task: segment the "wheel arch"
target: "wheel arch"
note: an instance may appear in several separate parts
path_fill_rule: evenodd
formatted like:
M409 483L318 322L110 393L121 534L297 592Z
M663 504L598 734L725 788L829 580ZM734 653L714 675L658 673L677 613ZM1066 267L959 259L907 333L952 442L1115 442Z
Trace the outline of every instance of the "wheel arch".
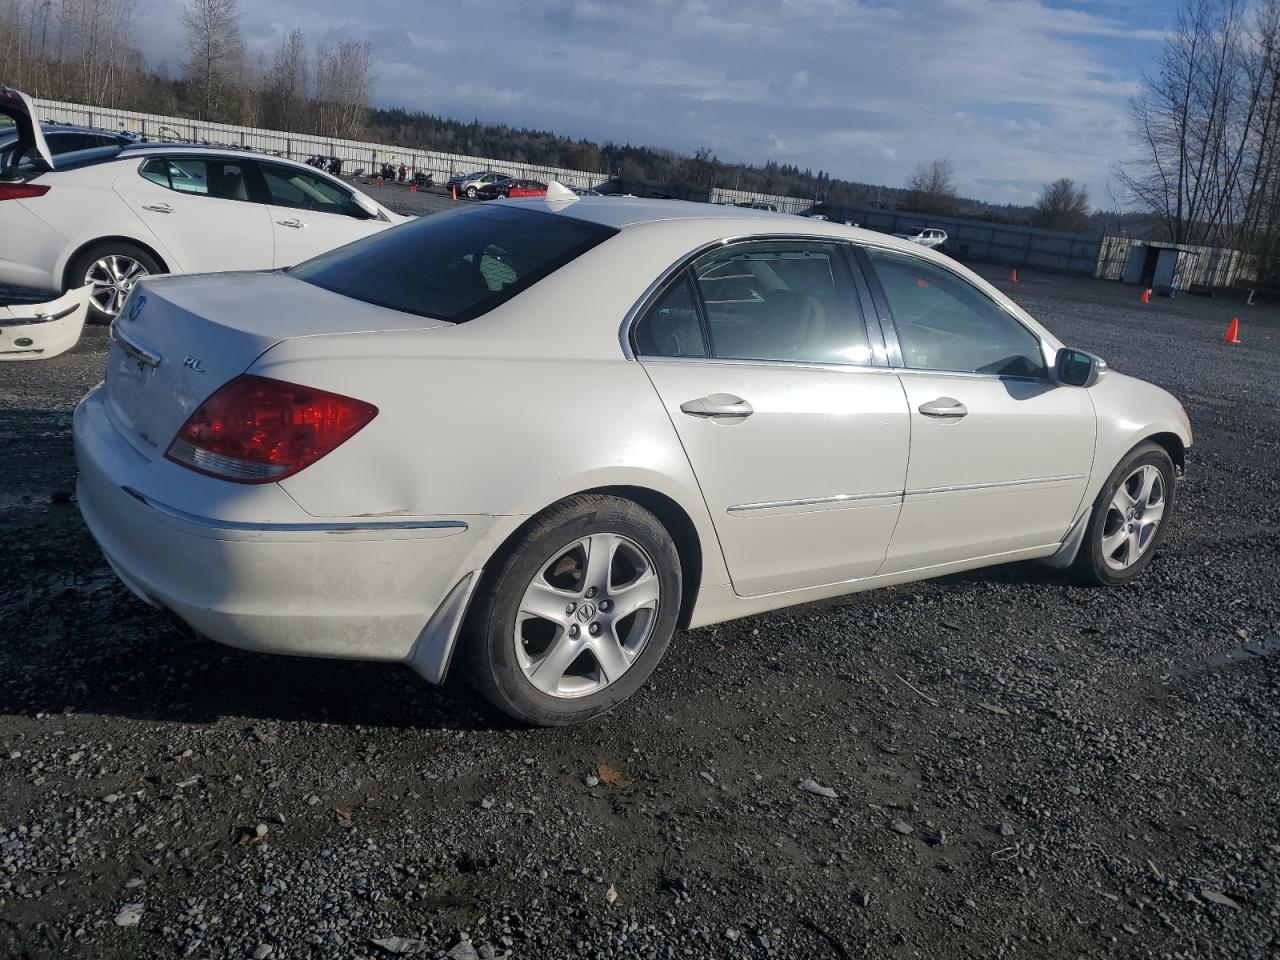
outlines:
M70 275L72 267L80 256L87 251L97 245L115 241L129 244L138 247L154 258L166 274L171 270L164 256L159 253L153 245L135 237L121 234L114 234L99 237L83 242L71 251L64 262L62 268L62 293L71 289L72 279Z
M1186 458L1186 446L1180 436L1172 432L1160 432L1145 436L1141 442L1152 442L1162 447L1169 455L1178 474L1182 474L1185 470Z
M704 546L694 521L686 509L670 496L648 487L626 484L609 484L581 489L561 497L525 518L520 524L510 531L492 552L484 566L486 577L500 566L500 562L524 534L526 530L544 514L566 500L585 495L605 495L630 500L654 514L671 535L681 562L682 586L681 605L677 623L680 629L687 628L701 588L704 563Z

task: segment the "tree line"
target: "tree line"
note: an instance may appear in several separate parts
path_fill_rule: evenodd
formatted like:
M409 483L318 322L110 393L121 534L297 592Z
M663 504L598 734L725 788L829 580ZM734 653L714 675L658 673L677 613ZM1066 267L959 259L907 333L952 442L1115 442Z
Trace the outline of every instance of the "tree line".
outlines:
M590 171L617 177L624 183L688 191L716 187L810 199L831 209L853 211L874 207L1042 226L1065 230L1097 230L1100 220L1089 212L1087 194L1066 179L1047 186L1037 206L991 204L958 196L952 163L944 157L922 163L901 187L861 183L788 163L745 164L722 161L707 147L689 156L669 149L570 138L550 132L472 120L468 122L400 108L376 109L371 105L376 69L369 44L353 40L314 45L296 28L266 55L249 56L241 34L238 0L186 0L182 13L184 43L175 62L148 67L135 45L136 0L0 0L0 82L40 97L330 137L372 140L403 146Z

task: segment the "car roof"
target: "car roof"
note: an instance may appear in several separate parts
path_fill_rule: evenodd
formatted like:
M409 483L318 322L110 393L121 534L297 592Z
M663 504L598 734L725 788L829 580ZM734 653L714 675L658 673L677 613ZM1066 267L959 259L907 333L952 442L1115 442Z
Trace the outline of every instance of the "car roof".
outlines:
M512 199L503 202L505 207L516 208L520 207L572 217L625 231L651 224L702 224L708 237L732 235L736 233L755 235L788 235L851 240L899 250L916 257L935 258L937 254L910 241L873 230L849 226L833 221L816 221L802 216L729 205L721 205L688 201L600 195L576 197L573 201L549 201L541 197ZM734 221L741 225L735 229Z
M286 164L315 172L316 168L306 165L303 161L232 147L180 142L174 143L136 142L128 144L93 148L61 154L55 161L55 170L61 172L113 161L177 153L192 155L222 156L253 159Z

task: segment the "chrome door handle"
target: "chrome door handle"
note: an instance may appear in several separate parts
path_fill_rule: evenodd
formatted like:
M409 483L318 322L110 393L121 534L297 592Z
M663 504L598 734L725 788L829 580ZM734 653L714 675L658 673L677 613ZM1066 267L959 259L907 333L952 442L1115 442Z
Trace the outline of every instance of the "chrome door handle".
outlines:
M754 411L752 406L745 400L737 396L726 394L714 394L681 403L680 410L688 415L701 418L741 419L750 416Z
M918 408L920 413L926 416L937 418L958 419L967 415L968 411L964 404L959 401L949 397L941 397L925 403Z
M173 212L173 208L168 203L157 203L155 204L147 204L143 206L143 209L154 212L167 214Z
M305 227L305 224L301 221L295 218L284 220L276 220L277 224L295 229L299 229Z

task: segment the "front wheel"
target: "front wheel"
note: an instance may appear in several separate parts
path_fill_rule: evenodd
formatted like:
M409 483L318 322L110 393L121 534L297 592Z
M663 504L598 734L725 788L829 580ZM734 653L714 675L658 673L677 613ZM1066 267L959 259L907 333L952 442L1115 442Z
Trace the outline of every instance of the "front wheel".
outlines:
M469 200L474 200L477 198L478 192L477 188L473 186L466 188L465 195Z
M1173 463L1165 449L1151 441L1135 447L1112 472L1095 501L1083 542L1074 564L1074 572L1086 583L1107 586L1124 584L1138 577L1151 561L1157 546L1163 539L1171 516L1175 495Z
M598 717L632 695L648 678L666 651L675 628L681 601L682 577L679 555L669 533L655 516L632 501L604 495L581 495L562 502L534 520L488 575L468 621L465 638L469 672L478 690L498 708L524 722L546 726L566 725Z

